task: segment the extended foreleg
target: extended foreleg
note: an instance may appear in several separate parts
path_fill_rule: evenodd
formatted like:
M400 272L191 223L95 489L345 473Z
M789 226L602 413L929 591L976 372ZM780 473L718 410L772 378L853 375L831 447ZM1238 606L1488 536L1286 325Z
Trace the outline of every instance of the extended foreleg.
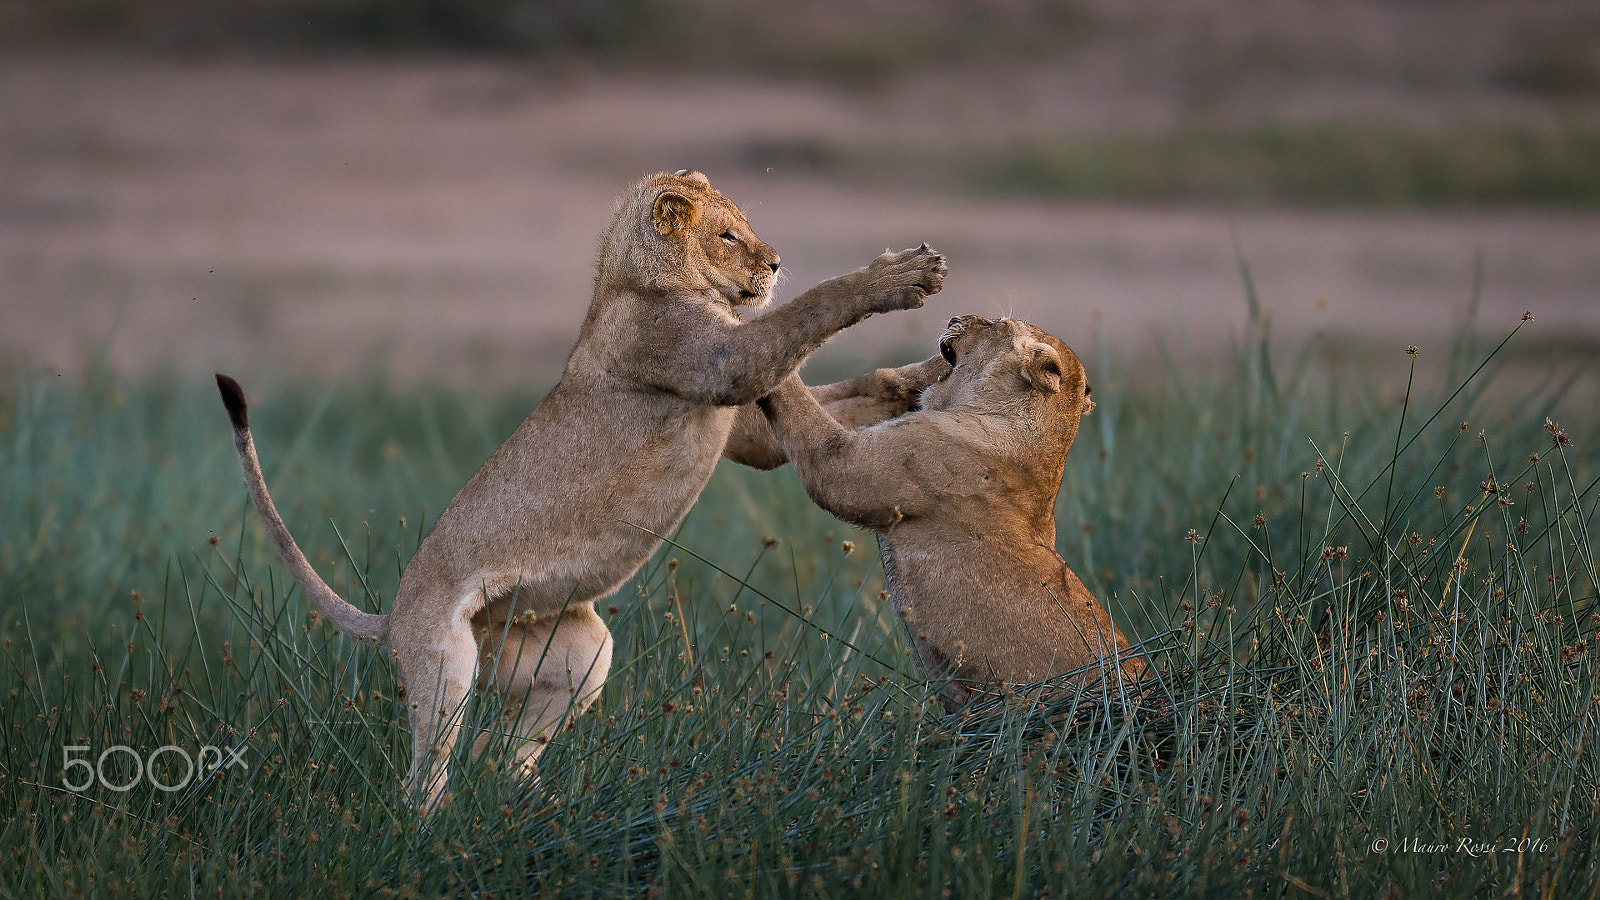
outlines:
M927 426L914 415L862 429L848 430L831 417L796 378L790 378L757 404L772 426L774 437L792 462L810 497L822 508L844 520L882 532L904 517L925 513L931 501L919 475L918 449L924 442L918 439Z
M946 269L943 257L925 245L896 253L886 253L861 270L823 282L790 301L746 322L729 318L715 323L701 317L662 318L652 321L650 333L638 335L638 376L648 386L703 404L718 406L743 406L770 392L831 336L875 313L919 308L927 296L940 290Z
M810 393L833 419L847 430L868 426L903 415L915 404L923 389L949 373L950 365L943 357L936 356L928 360L895 368L881 368L852 379L809 388ZM775 439L765 416L754 404L741 407L724 451L724 457L740 464L763 470L776 468L788 462L788 458Z

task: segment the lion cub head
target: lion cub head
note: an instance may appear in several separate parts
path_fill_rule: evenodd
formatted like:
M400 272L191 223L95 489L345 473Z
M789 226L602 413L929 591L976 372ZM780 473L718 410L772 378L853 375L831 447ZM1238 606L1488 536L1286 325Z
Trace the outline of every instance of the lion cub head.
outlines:
M711 186L704 174L686 169L670 174L662 172L638 182L618 203L610 225L602 238L598 277L627 283L616 284L648 295L678 291L716 295L731 306L763 305L771 298L781 261L776 251L757 237L740 209Z
M951 411L964 408L985 411L1020 411L1024 406L1037 406L1047 419L1069 425L1074 435L1079 418L1095 408L1083 364L1062 341L1030 324L1010 319L992 320L977 316L959 316L951 319L939 342L939 351L952 368L946 376L923 390L916 408L933 411Z

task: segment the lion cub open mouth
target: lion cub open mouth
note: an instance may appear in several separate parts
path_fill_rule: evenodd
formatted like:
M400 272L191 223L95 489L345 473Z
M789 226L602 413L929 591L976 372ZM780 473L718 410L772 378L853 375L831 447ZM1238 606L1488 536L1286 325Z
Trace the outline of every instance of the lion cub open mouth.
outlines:
M951 710L988 684L1029 684L1082 668L1087 683L1131 686L1147 669L1104 609L1057 553L1054 508L1069 450L1082 418L1094 406L1082 363L1062 341L1027 323L962 315L951 320L937 347L950 372L923 389L911 412L888 422L852 430L835 423L792 377L759 404L815 503L839 517L883 535L884 575L917 657L929 676L946 682L940 697Z

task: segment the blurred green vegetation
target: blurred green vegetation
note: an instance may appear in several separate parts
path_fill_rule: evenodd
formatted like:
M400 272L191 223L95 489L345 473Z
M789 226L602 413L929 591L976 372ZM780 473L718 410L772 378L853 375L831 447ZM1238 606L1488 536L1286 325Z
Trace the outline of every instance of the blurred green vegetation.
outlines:
M814 75L858 83L905 71L920 64L1056 53L1091 29L1092 19L1075 0L1035 0L998 7L937 4L814 2L759 6L730 0L243 0L221 5L198 0L67 0L43 5L0 1L0 23L9 20L12 32L44 39L184 53L430 52L498 55L588 57L612 64L714 70L736 67Z
M583 57L614 64L705 70L740 67L763 72L804 74L857 85L913 71L968 64L1070 59L1090 46L1110 47L1128 68L1153 80L1174 79L1177 94L1217 98L1259 78L1414 81L1442 85L1476 80L1526 96L1563 100L1593 98L1600 90L1600 15L1592 7L1555 0L1531 0L1508 12L1493 0L1457 0L1385 10L1377 3L1364 18L1278 3L1190 8L1153 2L1121 4L1081 0L1027 0L974 4L950 0L805 0L781 4L753 4L732 0L236 0L223 4L200 0L0 0L0 43L31 49L83 45L159 52L268 54L418 52ZM1466 59L1455 43L1438 40L1442 28L1458 35L1461 46L1493 49Z
M1191 129L1168 133L1087 138L996 149L991 158L972 161L970 180L984 189L1085 199L1124 199L1154 201L1271 202L1312 205L1424 206L1533 204L1557 206L1591 206L1600 201L1600 127L1573 123L1552 127L1473 124L1428 129L1387 122L1367 121L1270 125L1233 129Z
M1499 15L1488 0L1468 0L1455 17L1427 5L1388 11L1363 28L1332 14L1322 39L1285 24L1281 7L1184 13L1154 5L1125 9L1081 0L1022 0L1001 4L828 0L760 6L731 0L331 0L65 0L44 4L0 0L0 46L85 48L192 57L237 55L294 61L316 56L484 57L618 70L813 79L846 91L868 91L929 72L1011 104L1015 90L1033 91L1057 68L1060 92L1100 92L1109 105L1131 92L1170 105L1174 126L1140 132L1118 127L1087 132L1026 127L1027 110L1018 109L1018 127L999 137L959 133L913 142L808 135L748 148L752 157L783 160L836 177L1087 200L1403 206L1596 206L1600 198L1600 127L1594 115L1600 92L1600 13L1554 3L1533 3L1517 15ZM1391 94L1426 104L1418 85L1437 88L1457 117L1418 122L1399 105L1379 114L1286 115L1283 97ZM1464 43L1496 49L1465 60L1442 45L1437 30L1459 26ZM1477 119L1461 120L1461 97L1495 98ZM1280 95L1275 109L1254 116L1252 91ZM1112 78L1096 74L1111 60L1126 70Z
M805 170L840 181L889 182L922 189L1094 201L1314 207L1485 208L1516 206L1592 208L1600 202L1600 126L1576 120L1547 125L1478 122L1423 126L1369 119L1077 135L1000 144L984 138L956 138L941 146L906 147L868 140L799 139L787 142L762 142L743 151L749 159L783 159L790 171Z

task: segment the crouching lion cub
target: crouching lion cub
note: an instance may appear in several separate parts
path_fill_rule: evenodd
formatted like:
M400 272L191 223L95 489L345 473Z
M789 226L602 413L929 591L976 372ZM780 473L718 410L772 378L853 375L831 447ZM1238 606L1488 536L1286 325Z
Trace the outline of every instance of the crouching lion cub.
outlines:
M938 346L951 371L925 390L909 415L853 431L836 424L793 377L758 404L815 503L840 518L878 532L884 543L883 566L892 602L906 623L908 636L928 677L949 681L939 695L948 710L963 704L985 683L1023 684L1098 663L1087 679L1135 682L1146 669L1102 606L1057 554L1054 506L1080 418L1093 407L1083 365L1063 342L1024 322L967 316L952 319Z
M743 319L735 310L766 303L777 279L779 255L755 235L742 212L697 172L686 170L642 179L618 202L600 245L593 300L560 382L447 506L404 570L389 614L363 613L336 594L311 568L273 506L255 451L242 390L230 377L217 376L249 490L279 555L302 590L341 632L388 645L406 689L413 741L408 788L432 812L443 796L447 760L460 735L462 707L473 683L505 693L510 705L509 738L527 772L566 714L578 714L594 700L608 673L614 644L593 603L618 589L678 525L708 480L736 424L742 425L735 457L770 466L783 462L758 412L738 409L772 390L831 335L875 313L917 308L943 284L944 258L926 246L881 256L862 270L829 280L763 315ZM901 411L929 368L916 366L867 376L824 391L848 420Z

